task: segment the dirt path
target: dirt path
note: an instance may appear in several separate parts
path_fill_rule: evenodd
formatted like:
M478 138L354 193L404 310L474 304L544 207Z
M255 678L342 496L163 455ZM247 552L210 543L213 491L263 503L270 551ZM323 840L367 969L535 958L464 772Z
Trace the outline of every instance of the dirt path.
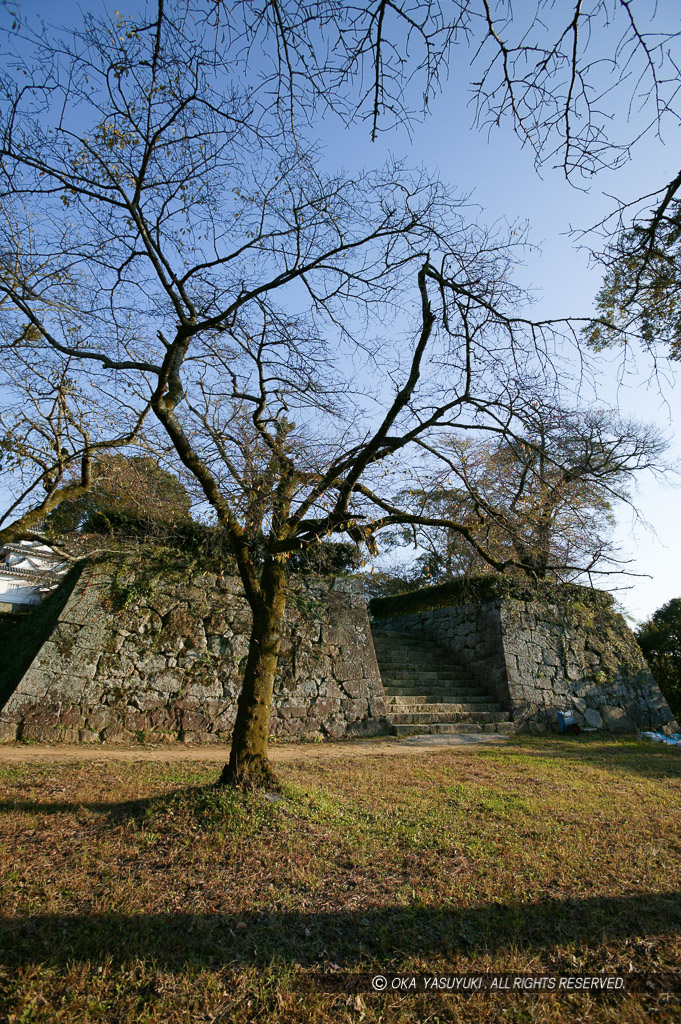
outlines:
M392 737L314 744L273 744L270 748L270 757L273 762L308 761L330 761L352 757L383 755L398 755L411 756L450 749L455 750L469 750L472 746L504 744L507 740L507 736L496 734L456 734L447 736L420 736L400 740ZM149 761L164 762L191 761L223 763L228 756L229 746L223 745L193 747L178 745L139 747L110 747L95 745L53 745L9 744L0 746L0 764L43 763L54 762Z

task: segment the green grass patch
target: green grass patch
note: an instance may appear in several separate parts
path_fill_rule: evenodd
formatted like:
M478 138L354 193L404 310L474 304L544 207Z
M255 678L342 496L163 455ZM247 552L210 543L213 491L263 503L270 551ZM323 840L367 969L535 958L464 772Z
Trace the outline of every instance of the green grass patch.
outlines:
M673 1021L681 1011L678 995L656 994L596 997L587 993L567 995L421 996L323 991L310 980L313 972L453 972L613 973L678 971L681 966L681 837L681 758L678 751L628 742L573 741L535 739L494 748L406 757L376 756L328 761L293 762L281 767L282 794L273 798L214 789L214 765L104 762L0 768L0 900L3 928L0 1011L11 1022L175 1022L195 1020L249 1022L362 1021L380 1024L444 1021Z

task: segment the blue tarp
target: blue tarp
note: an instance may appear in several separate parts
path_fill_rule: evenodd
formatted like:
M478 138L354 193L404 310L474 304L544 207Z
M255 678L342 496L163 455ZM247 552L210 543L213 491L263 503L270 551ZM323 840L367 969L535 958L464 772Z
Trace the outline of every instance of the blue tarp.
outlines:
M649 740L653 742L661 742L670 745L674 745L681 746L681 734L672 734L668 736L662 733L647 731L641 733L641 737Z

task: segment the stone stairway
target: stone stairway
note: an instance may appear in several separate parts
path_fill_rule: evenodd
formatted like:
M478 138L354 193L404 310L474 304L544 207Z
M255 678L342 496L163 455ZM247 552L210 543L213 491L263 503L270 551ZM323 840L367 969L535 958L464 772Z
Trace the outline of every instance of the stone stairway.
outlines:
M451 653L428 639L405 633L383 630L372 625L373 641L386 696L386 704L393 734L403 736L433 733L442 734L484 732L512 733L514 729L509 713L482 688L474 683L463 668L455 664Z

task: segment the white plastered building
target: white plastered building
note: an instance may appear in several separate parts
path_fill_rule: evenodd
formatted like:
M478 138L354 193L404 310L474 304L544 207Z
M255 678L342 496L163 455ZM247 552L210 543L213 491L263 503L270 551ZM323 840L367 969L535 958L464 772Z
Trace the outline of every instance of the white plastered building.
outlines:
M45 595L56 588L69 567L68 563L48 546L36 541L21 541L17 543L8 543L0 548L0 611L27 610L27 606L38 605Z

